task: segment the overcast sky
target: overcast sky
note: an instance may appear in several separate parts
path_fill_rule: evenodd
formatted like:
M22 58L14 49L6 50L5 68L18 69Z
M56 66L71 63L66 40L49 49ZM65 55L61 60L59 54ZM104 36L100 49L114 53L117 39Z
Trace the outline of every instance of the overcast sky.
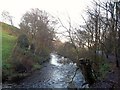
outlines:
M85 11L87 7L87 6L92 7L93 4L92 3L93 0L0 0L0 14L1 14L3 10L7 11L14 17L13 21L14 25L18 27L18 25L20 22L20 20L22 16L24 13L32 8L39 8L40 10L44 10L48 12L54 16L57 16L65 19L65 16L66 18L68 13L70 17L71 18L73 23L77 23L82 24L83 20L82 21L81 15L85 16ZM2 20L1 18L0 16L0 20ZM97 1L99 0L95 0ZM102 0L104 1L106 0Z
M0 0L0 15L3 10L8 11L13 17L14 15L14 19L13 21L16 26L19 24L20 20L20 19L24 13L32 8L39 8L40 10L44 10L48 12L53 15L57 16L58 15L62 16L62 17L68 13L72 20L76 21L76 20L80 19L81 16L80 15L84 13L86 8L86 7L91 5L92 0Z

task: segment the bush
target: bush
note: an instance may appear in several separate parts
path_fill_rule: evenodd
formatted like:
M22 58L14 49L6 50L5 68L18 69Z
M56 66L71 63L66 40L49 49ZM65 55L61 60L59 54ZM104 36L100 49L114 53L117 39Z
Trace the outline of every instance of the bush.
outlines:
M33 44L29 45L31 46L30 50L33 54L35 51L35 45Z
M15 71L19 73L23 73L27 71L26 67L21 63L19 62L17 62L15 67Z
M105 78L105 76L108 72L110 70L110 66L107 62L103 61L100 65L99 76L100 74L99 79L101 79Z
M26 35L24 34L20 35L18 38L17 45L21 48L28 48L29 46L29 41Z
M33 70L36 70L37 68L37 70L41 68L40 64L37 63L33 65Z
M17 46L14 48L14 51L12 57L13 64L15 72L17 72L21 73L30 71L34 63L33 54L29 51L23 48L21 48Z
M8 77L12 75L12 65L9 63L5 63L1 66L3 67L2 70L2 79L4 83L4 80L8 79Z
M2 63L3 63L3 68L2 72L3 72L2 78L4 81L8 80L12 81L12 77L13 79L19 77L19 78L24 74L22 73L27 74L33 70L40 69L40 64L41 64L46 61L47 61L50 56L50 52L49 48L45 47L39 49L37 54L35 51L36 47L35 45L30 43L26 35L23 35L25 34L19 36L17 42L16 47L15 44L16 38L9 36L11 35L4 34L6 35L2 34L4 35L3 39L6 39L3 42L4 49L2 50L4 51L3 54L4 55L3 58L4 59ZM30 49L28 49L30 44L30 47L31 45ZM9 49L9 53L8 51ZM8 56L7 54L8 52Z

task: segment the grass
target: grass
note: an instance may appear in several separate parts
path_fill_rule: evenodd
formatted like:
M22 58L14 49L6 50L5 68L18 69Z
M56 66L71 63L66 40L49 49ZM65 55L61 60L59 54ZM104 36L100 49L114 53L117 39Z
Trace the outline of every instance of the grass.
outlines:
M10 73L9 72L11 66L11 62L10 64L11 61L10 58L12 54L12 51L16 43L17 37L16 35L19 35L16 33L19 33L19 29L15 27L2 22L0 22L0 42L1 40L0 45L1 43L0 49L1 53L0 51L1 58L0 59L1 59L0 64L3 69L3 71L6 71L6 73ZM14 34L13 32L14 30Z
M106 75L110 69L110 65L106 60L106 59L101 57L100 59L101 61L99 68L100 68L99 73L100 71L100 79L104 79Z
M2 71L3 71L5 76L12 74L11 72L11 68L12 66L10 62L11 62L10 57L12 53L12 51L15 45L16 41L16 37L8 34L8 33L2 30Z
M41 68L40 64L34 64L33 69L34 70L39 70Z
M93 67L95 69L98 79L100 80L105 78L110 69L110 65L107 61L105 57L101 56L98 56L97 54L96 59L97 60L94 60L94 56L90 59L95 61L92 61L97 63L97 66Z
M101 78L105 78L105 77L109 70L110 66L108 63L105 63L100 66L101 68L100 67Z
M19 30L18 28L10 25L3 22L0 22L1 25L3 30L6 31L10 32L12 30L16 30L14 31Z
M2 72L2 78L3 82L6 81L18 80L19 77L20 79L29 75L29 71L31 72L37 70L41 68L41 65L39 64L43 64L40 62L42 62L46 59L48 59L49 51L45 48L43 53L42 53L42 56L37 55L34 55L32 51L25 48L26 49L19 47L18 42L16 46L16 43L17 39L22 33L19 29L13 26L3 23L0 22L0 33L3 33L0 35L1 39L1 48L0 48L2 52L0 52L1 56L1 60ZM24 74L23 72L18 72L19 70L23 70L24 66L26 69L30 68L30 70L26 72L24 70ZM41 57L44 56L46 57ZM13 51L14 49L14 53ZM17 67L17 71L16 69ZM22 66L19 66L20 65Z
M15 45L16 39L16 37L14 36L9 35L5 32L3 32L2 35L2 61L7 61L8 57L9 58L12 51Z

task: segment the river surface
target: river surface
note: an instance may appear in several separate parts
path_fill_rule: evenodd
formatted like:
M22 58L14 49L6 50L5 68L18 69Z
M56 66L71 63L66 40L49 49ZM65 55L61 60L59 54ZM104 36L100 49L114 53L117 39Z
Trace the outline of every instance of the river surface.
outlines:
M84 78L80 70L78 70L76 75L74 79L72 84L69 84L69 83L71 80L75 72L76 68L77 68L75 64L71 63L73 62L67 59L68 58L61 57L56 54L51 53L51 58L49 62L44 63L43 67L39 70L34 73L29 77L28 77L25 79L20 82L22 83L18 83L20 84L14 87L27 88L82 88L82 84L85 82L84 79Z

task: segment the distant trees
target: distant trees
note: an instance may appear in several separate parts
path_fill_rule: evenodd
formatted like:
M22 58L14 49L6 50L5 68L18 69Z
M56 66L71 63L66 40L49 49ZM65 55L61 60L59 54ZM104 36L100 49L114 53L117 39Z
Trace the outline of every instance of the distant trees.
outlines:
M70 59L74 61L75 63L76 61L75 62L76 58L77 55L72 43L68 42L66 42L64 43L60 46L59 47L57 50L57 53L60 55Z
M1 15L2 15L2 18L5 23L6 21L10 22L11 25L13 25L13 15L12 17L8 11L3 11Z
M102 53L102 56L106 55L106 58L108 58L108 55L114 55L115 59L114 60L116 63L116 67L119 67L119 52L118 52L120 47L119 44L119 38L120 40L119 33L120 29L119 28L120 24L119 21L119 17L118 17L120 14L119 12L120 8L120 2L114 2L116 3L110 2L100 2L94 1L94 8L90 8L87 10L87 14L89 18L86 20L83 16L84 22L85 20L85 25L80 26L80 27L75 30L74 27L72 31L76 32L75 34L74 32L74 37L76 37L77 42L76 42L74 38L74 42L77 47L80 45L75 43L81 43L79 44L83 45L83 48L88 48L86 49L90 52L89 54L89 58L91 58L96 64L97 62L97 65L98 69L101 64L102 63L101 58L98 57L99 51Z
M15 36L17 36L17 40L13 50L12 50L10 58L10 62L12 66L11 68L11 72L16 75L8 74L6 75L8 75L6 78L5 76L5 80L9 76L10 76L10 80L12 80L16 78L16 76L18 81L20 79L17 77L24 77L23 73L28 74L28 73L37 69L40 69L40 65L44 64L42 63L50 59L50 54L52 50L53 46L53 40L55 35L54 32L54 28L55 22L54 17L51 16L51 15L44 11L42 11L38 9L31 9L31 10L25 13L22 18L20 24L20 29L18 30L14 29L13 31L15 31L19 33L20 34ZM5 74L7 73L9 72L5 72ZM22 76L19 75L22 74Z
M54 32L54 27L53 29L52 25L55 24L55 20L51 15L44 11L42 11L38 9L31 9L31 11L26 12L23 16L21 20L20 27L22 31L26 34L31 42L31 43L35 45L35 53L40 54L42 54L45 50L49 50L48 51L52 49L52 42L55 35Z
M120 2L107 2L103 3L99 2L94 2L95 6L96 4L96 9L90 11L89 9L88 14L90 15L88 16L93 17L89 19L93 22L93 25L91 26L95 27L92 29L95 30L94 34L95 36L93 40L95 39L95 41L94 46L97 47L96 50L100 50L104 52L105 53L107 58L108 58L108 54L114 54L114 55L116 59L116 66L119 67L118 60L119 53L118 52L119 47L118 42L119 44L118 40L120 37L118 36L119 30L119 23L118 21L119 17L118 19L119 14L118 12L120 8L120 6L119 8Z
M70 40L73 44L75 48L77 53L78 53L78 58L80 58L79 52L80 54L80 49L78 48L85 48L90 52L95 52L92 54L88 56L92 57L94 56L95 57L91 59L94 59L96 62L97 60L99 61L97 57L98 56L98 52L101 51L103 56L104 52L105 53L107 58L108 58L108 54L114 54L114 55L116 62L116 66L119 67L118 61L119 51L119 30L120 32L119 28L120 24L119 22L119 18L120 12L119 14L120 6L120 2L114 2L116 3L110 2L99 2L95 1L93 2L95 7L93 9L89 8L87 11L87 14L89 18L86 20L83 16L84 22L85 20L85 25L83 25L78 28L73 27L71 24L71 20L69 20L70 28L66 28L68 33L68 37L70 37Z
M92 9L90 8L89 7L86 13L87 14L89 18L87 20L82 16L84 20L85 24L86 25L79 25L77 28L73 26L69 16L68 19L68 27L64 25L60 19L59 17L58 20L61 25L66 31L66 37L70 38L69 39L69 41L72 46L67 45L63 50L63 52L66 52L68 56L70 58L74 52L77 53L73 56L77 57L72 60L79 63L80 58L89 58L92 62L93 68L98 75L100 75L101 71L100 71L103 64L104 66L105 59L108 58L108 55L115 55L112 57L115 57L116 67L119 67L119 60L118 56L120 56L119 54L120 42L119 44L120 36L120 27L119 29L120 23L120 2L116 2L114 3L110 1L111 2L99 2L95 1L93 2L94 6ZM72 48L70 50L69 46L70 47ZM66 45L66 43L63 44ZM66 54L62 54L65 55L67 55ZM73 51L72 49L73 47ZM70 57L69 55L70 53ZM105 55L107 56L104 56ZM75 59L77 60L74 60Z

